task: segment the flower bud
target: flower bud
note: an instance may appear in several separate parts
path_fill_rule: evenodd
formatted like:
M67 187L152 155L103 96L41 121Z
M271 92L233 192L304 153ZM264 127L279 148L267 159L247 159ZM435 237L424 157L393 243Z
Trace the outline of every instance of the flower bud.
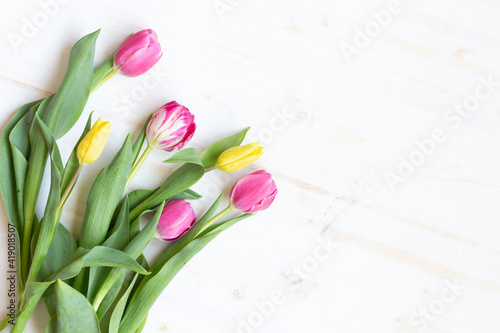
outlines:
M188 202L184 200L171 200L164 206L156 231L156 236L165 241L174 241L180 238L194 226L196 219L195 213Z
M179 150L183 147L185 143L191 139L194 134L196 127L194 120L194 115L191 114L187 108L173 101L161 107L151 118L147 126L146 134L148 145L152 148L158 148L167 151Z
M263 170L259 170L240 179L233 187L230 193L231 207L238 211L246 213L254 213L266 209L271 205L275 198L277 193L277 187L270 174Z
M152 29L148 29L137 32L129 37L120 45L115 54L114 59L114 70L125 76L134 77L143 74L153 67L158 62L162 55L161 47L159 43L157 34Z
M93 162L100 156L109 137L110 133L110 125L109 121L102 122L100 117L94 124L90 130L80 142L77 148L77 157L80 165L85 165L89 164Z
M245 145L233 147L228 149L221 154L219 156L216 163L216 167L221 171L229 173L237 171L249 165L258 159L263 155L262 151L263 147L256 142Z

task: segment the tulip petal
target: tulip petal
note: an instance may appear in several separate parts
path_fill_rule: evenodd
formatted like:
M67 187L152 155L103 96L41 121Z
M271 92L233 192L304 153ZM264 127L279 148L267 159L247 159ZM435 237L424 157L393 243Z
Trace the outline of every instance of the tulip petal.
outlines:
M249 144L241 146L232 147L221 153L216 162L216 167L221 171L229 173L237 171L249 165L258 159L263 155L263 147L256 142L254 142Z
M94 124L90 130L81 141L77 149L77 156L79 161L81 165L85 165L89 164L93 162L100 156L109 137L111 127L109 121L102 122L100 117Z
M162 56L161 47L159 43L157 34L152 29L147 29L138 32L126 39L120 46L116 52L114 58L114 69L122 74L126 76L134 77L143 74L155 65Z
M147 132L147 140L150 147L162 149L166 151L171 151L181 149L187 141L191 139L196 128L194 121L194 117L187 108L173 101L164 105L153 115L148 124L146 134Z
M232 188L230 194L232 206L237 210L247 213L253 213L268 208L273 201L277 193L277 188L269 173L268 173L263 170L260 170L240 179Z
M126 76L135 77L140 75L146 72L150 69L159 61L163 54L161 51L161 46L158 44L154 44L146 48L143 48L137 51L130 56L120 69L120 73Z
M133 34L124 41L119 47L116 52L115 57L115 63L122 65L126 61L138 50L149 46L151 42L150 33L156 34L152 29L146 29L148 30L143 30Z
M157 228L157 233L158 237L166 241L173 241L181 237L195 224L196 218L194 212L189 203L184 200L172 200L166 204L162 212Z

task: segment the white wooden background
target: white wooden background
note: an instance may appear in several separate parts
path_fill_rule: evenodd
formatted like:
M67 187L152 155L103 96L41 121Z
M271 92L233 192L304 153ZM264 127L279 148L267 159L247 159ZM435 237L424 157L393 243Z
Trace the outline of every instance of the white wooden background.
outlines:
M500 332L500 83L500 2L496 0L343 0L226 0L128 1L29 0L3 3L0 15L0 124L2 128L18 107L56 91L62 79L71 45L84 35L101 27L96 56L98 62L106 58L128 34L148 27L158 31L165 55L152 73L136 78L115 77L91 97L81 120L59 143L64 156L68 155L90 110L112 122L113 131L102 158L86 169L63 214L63 222L77 235L91 181L110 160L129 131L135 135L148 114L172 99L188 106L196 116L198 131L189 145L200 149L251 124L250 137L264 143L266 155L253 166L229 177L214 171L194 188L206 197L193 205L201 214L220 189L227 191L236 179L261 167L273 173L279 187L279 195L271 209L225 232L189 263L163 293L150 314L145 332L194 333L306 332L325 333L338 332L387 333ZM161 163L169 154L155 150L130 188L150 188L161 183L172 168ZM47 318L41 306L26 332L43 332ZM148 255L153 258L165 245L156 239ZM0 298L7 300L6 283L0 272ZM2 204L2 245L5 249L6 215ZM418 165L409 172L408 158ZM2 267L6 264L6 255L0 255ZM369 36L363 37L359 31L368 29Z

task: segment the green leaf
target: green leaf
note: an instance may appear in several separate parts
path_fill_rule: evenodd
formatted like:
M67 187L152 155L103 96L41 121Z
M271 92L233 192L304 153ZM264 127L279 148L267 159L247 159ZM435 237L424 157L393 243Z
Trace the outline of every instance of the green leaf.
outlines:
M95 43L99 34L99 30L80 39L71 49L67 71L59 89L52 100L49 107L41 112L40 117L53 132L55 138L57 139L61 137L72 128L79 118L86 104L91 90L91 86L94 75L94 64Z
M78 146L82 140L89 131L91 127L92 123L92 116L93 112L91 112L88 118L87 122L83 131L78 141L75 145L73 150L69 157L63 172L61 188L64 192L76 171L79 166L79 160L78 162L77 152Z
M235 219L220 223L208 233L202 237L195 238L181 250L165 263L161 269L149 279L144 279L139 288L136 292L129 305L122 320L119 328L120 332L134 332L139 328L144 318L164 289L187 262L220 233L244 218L248 217L248 215L244 215Z
M109 324L109 333L118 333L119 324L121 320L130 294L139 275L136 273L132 280L127 289L120 299L117 303L112 313Z
M178 152L173 155L168 159L162 162L165 163L191 163L198 164L200 161L200 157L196 149L194 148L187 148Z
M36 116L35 125L42 131L47 148L50 153L51 161L51 182L48 199L45 209L45 215L40 224L40 230L34 253L30 271L27 281L30 282L34 281L39 271L46 256L52 239L55 233L57 224L60 218L60 214L58 208L61 197L61 192L60 185L61 181L62 163L60 153L54 138L50 131L40 118Z
M141 274L150 274L145 269L134 260L131 256L124 252L118 250L100 246L96 246L89 253L89 254L85 256L84 261L84 267L95 266L102 266L124 268L137 272Z
M121 290L125 280L127 274L126 270L122 269L119 272L119 276L115 282L106 294L97 311L97 315L100 322L111 307L115 301Z
M52 316L48 323L44 332L45 333L57 333L57 318Z
M127 136L124 144L107 169L103 169L99 174L94 183L89 194L84 218L81 228L79 244L81 247L90 248L102 244L105 239L114 212L123 195L127 179L131 171L132 165L132 151L131 147L130 136Z
M146 247L154 236L158 224L165 204L164 201L157 209L155 213L151 219L144 228L140 231L138 235L133 238L129 244L125 247L124 252L130 255L134 259L138 257L144 251Z
M238 146L242 143L244 139L246 134L250 128L250 126L239 133L221 140L213 144L204 150L200 155L201 160L205 167L210 167L215 166L217 160L220 154L226 150L233 147Z
M143 267L149 271L150 268L146 258L144 255L145 254L141 254L137 260ZM134 295L139 286L142 282L145 277L150 276L148 275L139 275L139 276L136 282L132 291L132 295Z
M117 220L113 228L110 233L110 235L103 244L104 246L116 249L123 250L129 242L129 200L127 196L122 204Z
M91 305L83 295L60 280L58 280L55 285L57 300L57 332L86 333L100 333L97 316Z
M135 190L127 195L129 199L130 203L130 209L133 209L143 201L145 200L159 188L153 190L141 189ZM190 189L188 189L175 195L170 198L165 198L172 200L196 200L202 198L202 196L196 192Z
M26 160L29 158L30 144L29 135L26 134L29 132L33 122L35 114L39 105L38 103L31 107L28 113L23 116L17 124L13 128L9 135L9 140L10 144L18 149L22 154Z
M9 137L13 129L20 120L34 107L38 105L41 101L37 101L23 105L18 111L17 111L7 124L2 132L0 139L0 188L5 206L9 219L14 225L20 234L22 234L22 225L23 221L18 217L17 192L15 178L15 168L13 162L11 147L11 143ZM25 132L19 140L25 140L26 133Z
M32 313L42 296L46 292L47 288L51 286L53 282L32 282L27 285L25 292L27 299L26 305L23 308L19 313L16 320L16 323L13 327L12 333L22 333Z
M34 127L40 126L39 127L43 135L43 139L45 140L46 146L50 155L52 164L57 168L57 171L61 176L64 170L61 155L54 136L46 124L42 121L40 117L36 113Z
M147 313L141 323L136 330L135 333L141 333L143 330L147 322L148 315Z
M71 234L63 224L59 223L47 253L46 261L44 260L37 278L41 281L45 280L53 273L66 263L77 248L76 242Z
M144 124L138 136L133 145L133 157L134 155L133 165L135 165L139 157L141 149L145 140L146 136L147 127L150 120L152 116L152 114L150 114L148 118Z
M133 209L130 213L130 220L133 221L144 211L158 205L162 202L188 189L200 179L202 178L205 172L205 168L201 162L195 163L187 163L183 165L171 174L161 186L152 194Z
M123 297L128 291L129 287L132 288L132 293L134 292L135 288L144 275L133 273L132 276L126 278L119 293L116 298L113 304L102 318L100 321L100 327L102 332L108 333L109 331L111 319L113 313L119 302L123 299L122 303L128 303L128 296ZM147 261L143 255L141 254L137 260L147 271L149 268ZM122 315L120 314L120 320ZM115 313L115 318L117 315ZM105 299L103 303L106 301Z
M25 134L29 133L30 129L38 104L30 108L30 111L22 117L20 121L16 124L9 135L9 141L11 145L12 161L14 169L17 197L18 215L20 221L24 221L24 190L26 175L28 167L28 160L30 152L30 143L29 136Z
M82 248L77 249L66 263L50 276L49 276L47 280L51 281L59 279L62 280L66 280L75 276L85 267L99 266L125 268L141 274L150 274L129 255L124 252L114 249L101 246L97 246L90 250Z
M201 195L194 191L190 189L188 189L178 194L173 196L170 200L196 200L202 198L202 195Z
M157 190L140 189L136 190L135 190L127 195L127 198L128 196L130 202L129 209L133 209L134 208L156 191Z
M26 175L28 167L28 162L22 152L18 150L16 146L12 145L11 149L12 153L12 163L14 164L15 172L14 178L16 186L16 192L18 207L18 215L20 220L24 222L24 208L23 206L24 190Z
M53 285L48 288L43 297L47 310L47 311L51 318L55 318L57 314L56 313L56 307L57 301L55 293L54 285ZM55 282L53 281L48 281L51 282Z
M70 279L74 277L80 273L84 266L84 257L91 251L83 248L77 248L71 255L66 262L53 273L48 277L47 277L45 281L54 281L58 279L62 280L66 280Z
M122 205L116 222L111 232L111 234L103 244L103 246L120 250L123 250L129 242L129 223L128 214L129 212L128 197L126 197ZM111 270L109 267L92 267L90 274L89 285L87 296L90 302L93 302L97 288L101 286L109 274Z

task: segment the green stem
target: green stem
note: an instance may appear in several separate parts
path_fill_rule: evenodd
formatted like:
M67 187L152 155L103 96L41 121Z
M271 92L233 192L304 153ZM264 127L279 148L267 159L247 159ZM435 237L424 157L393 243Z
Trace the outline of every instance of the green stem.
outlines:
M79 165L71 179L61 197L57 210L57 215L61 214L62 210L62 209L73 189L80 174L83 167L82 165Z
M227 214L231 211L232 211L232 208L229 204L225 209L220 212L209 220L198 233L198 235L200 234L214 223L221 218Z
M217 168L216 167L214 164L214 166L210 166L205 168L205 172L208 172L213 170Z
M135 176L139 169L142 165L150 153L153 149L153 148L148 145L138 161L137 162L135 166L133 168L127 180L126 187L127 188Z
M101 284L97 293L95 297L94 301L92 305L96 313L97 313L98 310L100 305L111 288L118 279L119 278L119 274L112 274L119 269L113 268L107 277L103 284Z
M91 91L92 94L95 91L107 81L112 77L118 73L113 69L111 69L111 70Z
M9 324L9 322L11 319L10 317L6 317L1 323L0 321L0 331L1 331L6 328Z

